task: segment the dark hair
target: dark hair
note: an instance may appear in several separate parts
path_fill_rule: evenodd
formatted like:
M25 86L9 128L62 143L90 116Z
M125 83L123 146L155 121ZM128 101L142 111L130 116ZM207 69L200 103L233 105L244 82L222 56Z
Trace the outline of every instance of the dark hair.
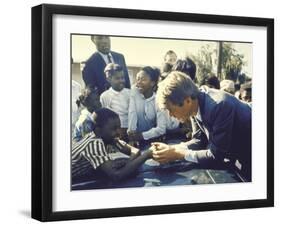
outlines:
M78 108L82 105L86 107L88 107L90 103L91 97L91 96L96 95L94 96L98 96L98 89L96 87L93 89L89 88L91 87L86 87L81 93L77 100L76 99L76 103L78 107Z
M176 56L176 54L173 50L169 50L165 53L164 57L164 61L166 59L167 55L170 55L175 54Z
M118 72L123 71L122 65L121 67L119 64L110 63L108 64L107 64L104 70L104 74L105 73L107 78L113 75L114 75L115 72Z
M160 75L160 70L158 68L149 66L145 66L147 67L144 67L140 70L143 71L150 77L151 81L153 81L157 83L159 79Z
M245 91L251 91L252 89L252 82L248 82L243 84L240 86L240 92Z
M156 102L159 108L162 109L167 109L167 103L170 102L175 105L180 106L182 106L186 97L190 97L192 99L197 99L199 94L199 89L187 74L177 71L172 71L165 79L158 84L158 89L156 95Z
M92 114L93 124L94 122L94 128L98 127L101 128L111 119L119 118L118 114L111 110L106 108L101 108L97 110Z
M196 65L191 59L187 57L185 60L180 60L182 59L177 60L175 64L172 69L174 71L179 71L184 73L190 76L191 79L194 80L196 75Z
M210 85L214 87L216 89L220 89L220 82L216 76L214 75L207 75L204 81L204 84L202 85L208 85L206 86Z
M166 73L171 72L173 66L172 65L168 63L164 63L162 69L162 73Z
M94 42L96 41L94 40L95 38L104 37L109 37L111 36L103 35L91 35L91 41Z

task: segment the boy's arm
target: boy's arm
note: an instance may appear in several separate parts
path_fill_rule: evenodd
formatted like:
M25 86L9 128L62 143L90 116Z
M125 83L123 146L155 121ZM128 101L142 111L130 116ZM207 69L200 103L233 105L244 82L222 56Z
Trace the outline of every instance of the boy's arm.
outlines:
M123 141L121 141L117 139L115 140L115 144L119 151L126 155L133 157L139 156L140 154L140 153L139 149L136 148L130 145Z
M112 161L108 161L104 163L100 166L101 171L105 173L111 180L115 181L119 181L129 176L135 172L138 168L140 166L147 160L151 158L152 158L152 152L153 151L149 150L143 153L139 156L135 158L130 160L123 168L119 169L113 169L112 165L113 167Z

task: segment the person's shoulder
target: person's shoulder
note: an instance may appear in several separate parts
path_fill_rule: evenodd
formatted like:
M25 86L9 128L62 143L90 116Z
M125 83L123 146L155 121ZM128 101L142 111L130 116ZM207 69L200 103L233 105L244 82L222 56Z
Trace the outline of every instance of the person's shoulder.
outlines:
M125 88L121 91L126 95L130 95L131 91L131 89Z
M87 134L81 139L81 140L74 144L72 150L80 150L84 149L83 150L91 143L95 141L102 143L104 142L99 138L97 138L94 132L92 132Z
M94 61L102 57L100 55L98 52L94 52L86 61L86 64Z
M103 99L109 97L111 92L110 90L107 90L101 93L103 94L100 95L100 99Z
M111 49L110 53L114 55L122 55L123 57L123 54L115 51L112 51Z
M111 53L113 57L117 57L124 58L124 55L121 53L113 51L110 51L110 53Z
M206 86L202 86L201 88L200 86L200 92L209 97L212 102L219 104L220 102L229 101L229 97L231 100L231 95L224 91L212 88L210 88ZM208 98L207 99L208 101Z
M138 89L134 84L130 90L130 96L133 97L140 97L141 95Z
M94 143L97 147L97 145L100 146L104 146L104 143L102 139L98 137L97 138L94 132L92 132L88 135L90 136L87 138L89 145L90 143L92 144Z
M202 113L204 118L209 118L212 122L214 117L223 112L231 111L234 107L234 104L230 97L231 95L223 91L207 87L200 87L199 101L201 113L201 115Z

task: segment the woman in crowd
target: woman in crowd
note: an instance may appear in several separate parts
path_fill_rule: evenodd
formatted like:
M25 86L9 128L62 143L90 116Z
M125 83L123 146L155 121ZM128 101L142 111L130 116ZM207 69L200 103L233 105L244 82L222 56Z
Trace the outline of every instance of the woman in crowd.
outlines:
M163 135L166 131L166 116L165 112L161 111L156 107L155 100L155 93L160 73L159 69L148 66L142 68L139 72L136 77L136 86L132 88L131 92L129 109L128 132L129 140L136 142L145 140L146 141L154 138L158 138Z

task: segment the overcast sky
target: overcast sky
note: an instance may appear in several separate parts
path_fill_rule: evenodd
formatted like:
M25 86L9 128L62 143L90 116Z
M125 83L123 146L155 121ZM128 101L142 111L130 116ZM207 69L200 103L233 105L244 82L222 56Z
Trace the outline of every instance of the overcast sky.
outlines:
M143 38L111 37L111 50L122 53L125 57L127 65L149 65L156 66L160 67L163 61L163 57L168 50L172 50L175 51L179 58L183 58L188 54L192 54L196 55L202 46L203 45L209 44L211 48L216 49L217 47L217 42L198 41L182 40L154 39L147 38ZM95 46L88 35L72 35L72 55L74 62L79 62L87 60L96 50ZM247 64L242 70L248 74L246 75L252 76L252 45L244 43L234 43L234 47L240 54L244 54Z

